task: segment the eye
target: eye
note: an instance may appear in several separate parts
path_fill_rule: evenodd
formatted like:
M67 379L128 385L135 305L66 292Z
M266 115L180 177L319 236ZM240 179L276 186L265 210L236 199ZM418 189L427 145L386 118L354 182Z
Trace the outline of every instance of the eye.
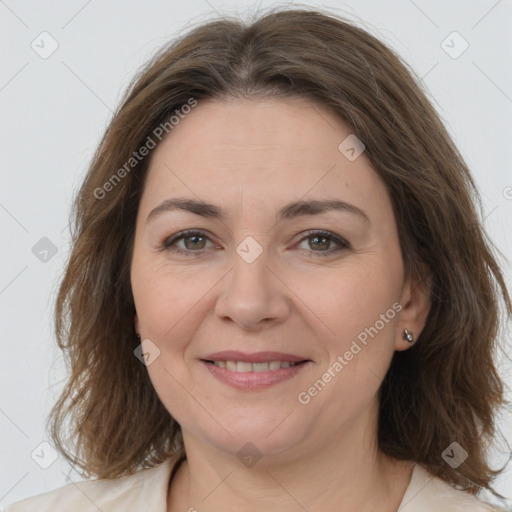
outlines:
M345 240L338 236L328 231L320 230L315 231L309 231L306 236L302 238L300 242L309 241L313 241L308 243L309 247L314 247L322 249L311 251L317 256L324 257L329 256L342 250L351 248L350 244ZM333 242L339 247L334 250L328 250Z
M176 234L165 240L161 245L161 250L167 250L187 256L201 256L206 250L206 243L211 240L205 232L197 230L188 230ZM306 236L301 239L299 244L305 241L313 241L308 244L311 249L315 247L321 249L312 251L317 256L323 257L331 255L345 249L350 249L351 247L347 241L329 231L319 230L307 232ZM334 250L329 250L333 242L338 248ZM184 242L184 248L176 246L180 242Z
M161 250L170 250L173 252L189 256L197 256L203 254L206 241L210 239L204 232L195 230L189 230L178 233L162 242ZM184 241L185 245L184 249L178 247L174 247L179 241Z

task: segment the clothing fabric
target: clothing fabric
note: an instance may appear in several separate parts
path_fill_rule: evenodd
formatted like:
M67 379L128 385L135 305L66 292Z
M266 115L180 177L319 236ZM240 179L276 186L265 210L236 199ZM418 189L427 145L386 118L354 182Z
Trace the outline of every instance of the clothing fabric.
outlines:
M3 512L99 512L167 512L167 497L169 483L185 455L183 450L179 450L160 465L150 469L143 470L131 475L109 480L90 480L69 484L58 489L22 500L7 506ZM504 510L481 501L472 495L454 488L416 464L413 469L410 481L397 512L500 512ZM196 507L199 511L201 508L198 503ZM194 504L190 504L193 511Z

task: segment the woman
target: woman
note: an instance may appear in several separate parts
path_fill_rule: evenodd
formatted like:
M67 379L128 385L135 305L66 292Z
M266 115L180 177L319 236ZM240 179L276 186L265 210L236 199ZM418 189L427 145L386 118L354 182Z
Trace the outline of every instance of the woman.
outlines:
M477 192L465 162L412 74L391 50L365 31L327 13L298 9L273 11L246 26L236 20L218 20L196 28L160 52L134 80L106 132L76 200L73 247L57 301L56 332L72 369L69 384L51 414L51 432L57 448L90 479L8 506L7 512L31 510L132 510L213 512L231 510L476 511L499 510L476 497L501 471L490 469L484 450L495 433L495 412L503 402L503 384L493 363L501 300L510 316L512 305L499 267L476 212Z

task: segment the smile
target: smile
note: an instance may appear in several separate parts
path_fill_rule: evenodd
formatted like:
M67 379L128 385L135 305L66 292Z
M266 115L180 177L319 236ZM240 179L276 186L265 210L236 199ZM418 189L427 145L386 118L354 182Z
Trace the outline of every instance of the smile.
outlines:
M210 361L216 366L222 368L226 368L231 371L240 372L260 372L273 371L282 368L288 368L299 364L298 362L280 361L261 362L255 363L240 361Z
M307 367L313 364L312 361L307 360L299 361L279 361L257 362L238 361L228 360L201 360L201 362L215 379L234 388L241 390L257 390L269 387L293 378Z

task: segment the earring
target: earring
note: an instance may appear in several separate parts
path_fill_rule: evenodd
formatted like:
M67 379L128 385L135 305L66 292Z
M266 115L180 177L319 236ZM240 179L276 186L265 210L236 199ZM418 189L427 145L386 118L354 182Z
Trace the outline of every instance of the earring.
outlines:
M402 335L403 339L410 343L412 343L414 340L413 336L406 328L402 333Z
M140 333L136 333L137 338L140 340L141 338L141 334Z

